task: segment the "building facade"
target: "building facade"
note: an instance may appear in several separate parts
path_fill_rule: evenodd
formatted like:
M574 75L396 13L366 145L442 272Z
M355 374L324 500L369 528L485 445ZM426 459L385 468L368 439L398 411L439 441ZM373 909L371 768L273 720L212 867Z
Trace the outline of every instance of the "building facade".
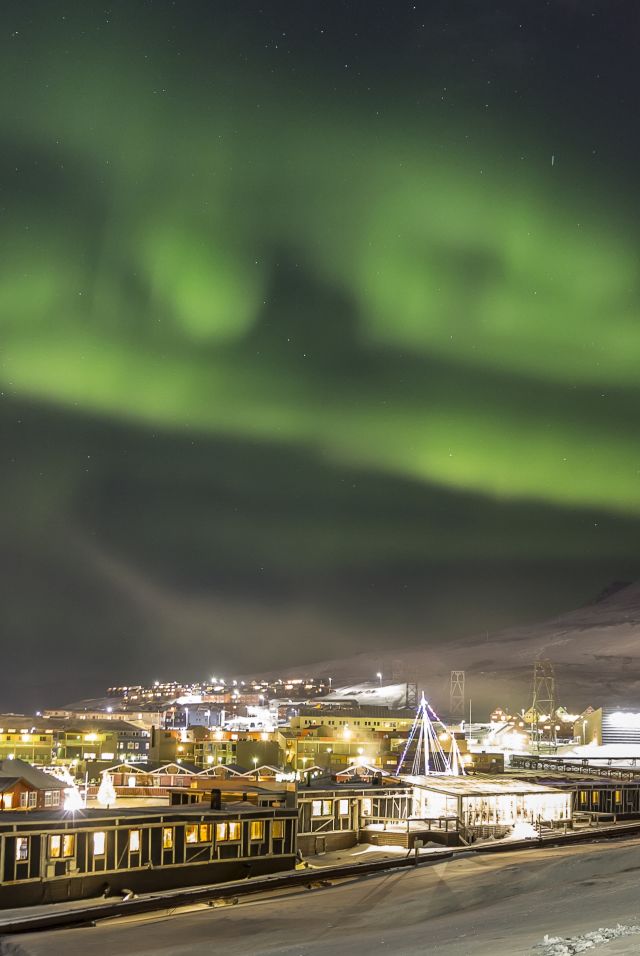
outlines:
M248 803L244 810L208 810L202 806L114 810L110 812L89 810L74 818L46 810L27 815L13 812L0 814L0 908L57 902L131 890L138 892L225 881L294 868L295 862L297 819L296 808L255 807Z

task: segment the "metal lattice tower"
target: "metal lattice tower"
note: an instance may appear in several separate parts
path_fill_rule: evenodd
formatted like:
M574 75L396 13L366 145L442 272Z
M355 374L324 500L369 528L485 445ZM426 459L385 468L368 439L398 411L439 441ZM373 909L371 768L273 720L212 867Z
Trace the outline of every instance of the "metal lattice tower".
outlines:
M465 671L461 670L452 670L450 680L450 707L449 711L451 717L458 716L464 719L465 713Z
M391 666L391 680L400 682L403 680L405 672L405 667L404 660L400 659L393 659Z
M554 667L548 659L539 659L534 661L532 711L532 727L535 741L539 744L540 740L539 720L541 716L548 715L552 726L555 718L556 705L556 685Z

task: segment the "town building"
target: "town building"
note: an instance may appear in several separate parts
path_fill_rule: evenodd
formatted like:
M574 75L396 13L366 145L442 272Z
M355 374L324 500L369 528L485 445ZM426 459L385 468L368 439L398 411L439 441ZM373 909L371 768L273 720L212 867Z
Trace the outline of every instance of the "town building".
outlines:
M220 882L291 869L295 866L297 815L295 807L256 806L248 803L218 810L197 806L122 808L110 811L88 810L73 816L50 810L0 813L0 908L57 902L131 890L145 892L190 885Z
M18 758L0 760L0 816L7 811L29 811L37 809L63 807L65 792L68 785L55 777Z
M331 708L319 704L314 707L302 708L297 716L290 720L289 725L292 731L299 732L313 728L325 727L334 732L339 733L346 727L355 732L374 733L406 732L410 730L415 718L415 710L393 710L378 706L341 707Z
M309 779L307 786L301 785L298 790L298 848L305 854L314 854L351 847L362 841L363 834L368 826L396 824L409 816L412 802L412 787L394 778L383 779L380 775L354 773L350 776L322 776Z
M601 707L595 709L591 707L576 719L572 729L576 740L581 744L592 744L602 747L615 747L621 755L631 757L640 756L640 713L629 708Z
M569 825L572 818L572 801L571 794L558 788L508 776L446 776L433 775L403 778L414 786L412 817L424 819L453 818L459 821L461 831L472 836L504 836L519 823L551 826Z

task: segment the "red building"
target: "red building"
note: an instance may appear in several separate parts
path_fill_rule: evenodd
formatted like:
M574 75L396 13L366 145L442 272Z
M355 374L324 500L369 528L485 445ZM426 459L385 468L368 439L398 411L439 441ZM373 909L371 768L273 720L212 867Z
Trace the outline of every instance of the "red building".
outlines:
M14 810L53 809L64 805L64 795L67 785L53 776L19 759L6 759L0 763L0 812Z

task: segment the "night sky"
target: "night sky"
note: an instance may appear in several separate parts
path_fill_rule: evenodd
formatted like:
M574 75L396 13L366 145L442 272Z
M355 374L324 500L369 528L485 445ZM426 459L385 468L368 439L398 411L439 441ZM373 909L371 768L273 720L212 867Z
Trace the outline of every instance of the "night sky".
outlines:
M547 616L590 599L612 580L640 577L640 194L637 174L640 12L634 0L313 2L5 0L0 33L0 403L2 526L0 703L5 707L44 706L98 693L109 683L255 672L366 650L424 644Z

